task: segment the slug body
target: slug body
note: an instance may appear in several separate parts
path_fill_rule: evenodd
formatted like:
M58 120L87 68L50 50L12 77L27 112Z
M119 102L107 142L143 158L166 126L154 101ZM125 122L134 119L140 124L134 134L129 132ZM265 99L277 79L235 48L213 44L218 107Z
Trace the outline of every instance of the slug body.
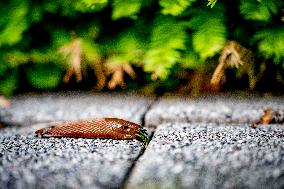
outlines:
M57 123L48 128L38 129L35 134L39 137L61 137L84 138L107 138L121 140L127 139L131 140L132 139L136 139L141 140L144 144L148 144L149 140L148 136L145 130L139 125L135 123L128 121L116 118L104 118L100 119L94 119L88 120L72 121Z

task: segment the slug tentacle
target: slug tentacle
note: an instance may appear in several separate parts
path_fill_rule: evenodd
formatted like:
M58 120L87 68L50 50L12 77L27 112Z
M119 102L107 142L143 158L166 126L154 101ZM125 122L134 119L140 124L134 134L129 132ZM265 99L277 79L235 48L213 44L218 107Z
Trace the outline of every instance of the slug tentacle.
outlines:
M142 128L142 126L132 122L116 118L103 118L101 119L94 119L88 120L72 121L57 123L48 128L43 128L36 131L35 134L39 137L62 137L85 138L105 138L116 139L120 140L125 139L131 140L132 139L136 139L144 143L145 146L147 146L149 142L149 138L146 130Z
M137 140L138 140L144 143L145 146L147 147L150 141L147 133L145 129L142 128L141 130L140 128L136 134Z

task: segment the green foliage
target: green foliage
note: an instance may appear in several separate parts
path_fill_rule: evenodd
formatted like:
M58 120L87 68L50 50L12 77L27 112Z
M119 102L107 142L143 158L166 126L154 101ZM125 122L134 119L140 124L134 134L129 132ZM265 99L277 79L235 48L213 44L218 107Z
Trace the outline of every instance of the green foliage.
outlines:
M17 89L18 85L18 80L17 73L14 71L8 71L5 76L0 76L0 94L4 95L5 96L11 96L16 89Z
M90 12L94 12L99 11L106 7L108 3L108 0L82 0L77 2L76 6L80 11L85 12L86 10Z
M205 2L194 0L161 0L157 1L149 0L80 0L76 1L62 0L47 0L43 1L21 0L11 0L6 2L0 1L0 95L11 95L19 86L19 76L25 75L27 80L32 87L42 90L50 90L57 87L63 79L65 73L78 64L80 69L89 68L98 69L94 74L101 74L100 78L107 80L109 76L104 74L109 72L108 65L128 65L123 68L129 71L132 67L141 67L141 78L145 78L151 75L154 84L170 88L168 85L177 85L178 81L170 82L175 73L185 68L193 70L206 69L209 63L218 61L218 57L227 41L232 40L236 41L257 53L257 56L265 60L269 59L278 65L284 62L284 38L283 15L281 14L284 4L283 0L244 0L228 2L226 1L208 0L208 7ZM226 11L238 13L233 16ZM72 50L76 44L77 51ZM103 88L106 82L101 82ZM75 70L80 74L82 70ZM242 25L238 21L242 19Z
M8 2L0 2L0 47L5 45L10 46L11 46L19 42L22 38L23 33L28 27L29 26L27 18L28 10L28 2L24 0L12 0L7 3Z
M140 38L133 32L125 32L121 34L120 35L117 40L114 41L112 45L107 46L109 51L108 52L109 57L106 62L106 64L113 63L123 64L124 63L137 63L141 60L141 56L143 52L143 46L141 42L138 38Z
M208 0L208 2L207 6L211 6L212 9L215 5L217 1L218 0Z
M120 19L118 18L128 17L133 19L137 19L137 13L139 13L142 6L143 1L139 0L114 0L113 2L113 6L112 19L115 20Z
M108 3L108 0L80 0L76 1L62 0L54 0L56 1L46 0L48 1L44 1L44 2L40 8L43 12L54 13L59 13L64 16L73 17L78 15L78 13L91 13L100 11L107 7Z
M189 21L189 27L194 31L193 33L192 42L194 51L198 53L202 61L217 54L224 46L226 42L227 38L227 31L225 21L226 21L225 14L225 7L218 4L214 9L204 8L197 8L192 10L190 16L191 14L191 18Z
M284 66L284 28L282 25L282 27L271 29L262 30L256 33L254 37L254 39L257 43L258 49L262 55L266 57L267 58L272 58L275 63L278 63L283 62L283 68Z
M83 40L83 50L85 53L86 59L91 62L95 60L99 60L101 57L101 53L100 53L98 45L90 42L91 41L85 40Z
M199 69L205 62L202 62L199 57L200 56L191 49L189 49L185 52L184 56L181 61L181 66L185 68L195 69Z
M276 14L279 10L282 6L283 8L284 2L281 0L251 0L249 1L245 0L241 0L240 3L240 10L242 15L243 13L244 18L248 20L261 21L266 21L266 22L271 20L272 14Z
M51 34L53 48L58 48L70 42L71 42L71 37L66 30L60 29L56 29L58 30L54 30Z
M150 48L146 51L144 69L147 72L152 72L152 78L155 79L159 78L163 79L167 78L171 68L178 62L181 57L181 50L183 50L187 47L185 46L186 40L186 35L185 28L174 19L169 17L162 17L155 20L151 34L150 43Z
M35 64L26 68L26 76L29 83L34 87L38 89L52 89L56 87L61 82L62 76L62 72L60 68L56 65L52 64Z
M169 14L175 16L179 15L189 7L192 3L196 1L196 0L164 0L160 0L159 3L162 8L163 8L161 12L166 15Z
M9 96L11 96L18 86L18 80L16 70L12 68L13 66L8 63L5 59L4 53L0 51L0 95Z

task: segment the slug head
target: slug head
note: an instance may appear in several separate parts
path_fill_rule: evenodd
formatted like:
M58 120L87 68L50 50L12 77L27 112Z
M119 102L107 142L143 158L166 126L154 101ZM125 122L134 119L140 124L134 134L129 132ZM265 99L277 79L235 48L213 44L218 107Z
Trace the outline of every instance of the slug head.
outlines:
M106 121L107 125L111 126L113 131L117 133L117 135L125 139L134 139L134 138L142 142L143 142L144 145L147 146L149 142L149 138L147 133L145 129L141 128L143 127L133 122L122 120L123 119L111 118L105 118L104 120Z

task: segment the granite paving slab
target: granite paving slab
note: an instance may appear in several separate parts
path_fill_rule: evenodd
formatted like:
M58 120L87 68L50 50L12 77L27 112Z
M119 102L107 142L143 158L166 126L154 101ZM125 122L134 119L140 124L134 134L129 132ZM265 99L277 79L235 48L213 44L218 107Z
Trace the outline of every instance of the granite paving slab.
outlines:
M145 119L146 124L150 126L154 126L158 125L162 123L173 122L194 122L217 123L253 123L258 120L264 114L263 110L269 108L275 109L284 112L284 97L245 97L223 96L209 96L196 98L182 97L168 96L164 96L157 101L147 113Z
M126 187L130 189L137 188L202 188L206 189L229 188L284 188L284 125L270 125L262 126L256 129L251 128L248 124L227 124L205 123L166 123L158 126L152 140L144 153L136 163Z
M48 189L69 188L67 189L90 188L120 188L132 165L135 160L144 148L141 142L134 140L89 139L59 138L39 138L34 135L36 129L48 126L47 124L39 124L27 127L8 127L0 130L0 189L34 189L39 188Z
M0 108L0 122L5 123L5 125L29 125L34 123L65 120L71 120L106 117L116 117L136 122L141 124L142 117L145 112L154 99L154 98L135 95L131 94L109 93L71 93L65 92L67 93L54 93L38 95L34 94L19 95L12 98L11 101L11 107L7 109Z

